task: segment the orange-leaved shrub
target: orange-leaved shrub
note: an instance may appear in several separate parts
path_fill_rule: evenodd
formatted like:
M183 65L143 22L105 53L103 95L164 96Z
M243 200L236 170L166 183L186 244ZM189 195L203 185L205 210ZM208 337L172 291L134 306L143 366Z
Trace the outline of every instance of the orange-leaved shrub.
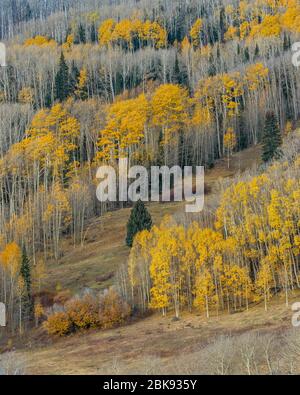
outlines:
M70 301L65 305L67 314L69 318L72 322L76 330L77 329L83 329L96 328L99 324L99 320L98 305L97 300L93 297L89 295L85 295L82 299L74 299Z
M50 315L44 325L49 335L65 336L77 330L96 328L101 328L105 329L120 325L126 322L130 315L131 311L130 306L112 289L98 298L91 295L86 295L81 298L72 299L64 305L64 311Z
M44 326L47 331L49 335L64 336L69 334L72 332L73 328L72 322L69 317L65 312L56 312L48 317L47 321L44 324Z
M123 324L127 320L130 315L131 311L130 307L115 291L111 289L108 293L101 297L100 300L99 313L101 326L104 328L109 328Z

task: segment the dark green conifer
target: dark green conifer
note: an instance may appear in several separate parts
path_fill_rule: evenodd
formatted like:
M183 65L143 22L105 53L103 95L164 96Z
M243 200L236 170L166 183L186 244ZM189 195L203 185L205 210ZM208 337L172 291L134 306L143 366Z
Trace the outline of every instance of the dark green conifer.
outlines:
M268 111L266 115L265 125L264 130L262 142L263 148L262 158L265 163L275 158L280 156L280 152L279 148L282 143L282 139L281 134L276 115L272 111Z
M70 82L69 69L67 64L66 63L65 58L63 52L62 52L60 57L59 68L55 78L56 99L62 102L69 96L70 90Z
M143 203L140 199L134 206L131 213L129 220L127 224L127 232L126 243L128 247L132 247L134 239L137 233L143 230L150 230L152 226L152 221L151 216Z

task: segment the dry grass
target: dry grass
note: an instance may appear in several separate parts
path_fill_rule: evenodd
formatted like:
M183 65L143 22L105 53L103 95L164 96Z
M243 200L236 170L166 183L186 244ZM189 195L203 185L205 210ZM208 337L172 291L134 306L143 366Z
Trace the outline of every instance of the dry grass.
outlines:
M217 338L223 345L222 339L229 336L235 340L243 336L252 336L259 332L261 336L279 335L292 329L291 321L292 315L291 308L286 307L284 301L277 296L271 303L269 311L265 312L262 305L254 306L248 311L232 314L224 314L206 319L203 314L199 315L193 315L185 313L179 321L173 321L171 316L164 318L158 315L151 316L124 327L105 331L93 331L58 340L54 340L52 344L38 348L17 352L17 358L26 359L26 372L34 374L143 374L152 373L158 370L166 373L182 373L189 365L192 373L197 373L192 366L195 361L204 350L213 356L216 350L211 348ZM299 300L299 296L295 295L291 302ZM185 367L180 363L185 360ZM241 339L240 344L245 345Z

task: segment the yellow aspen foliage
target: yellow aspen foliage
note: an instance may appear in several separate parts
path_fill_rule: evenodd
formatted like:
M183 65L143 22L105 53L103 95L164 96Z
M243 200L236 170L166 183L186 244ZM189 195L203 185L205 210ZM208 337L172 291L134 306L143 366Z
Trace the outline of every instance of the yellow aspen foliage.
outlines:
M154 251L151 252L152 260L150 267L150 273L153 283L151 290L151 297L150 308L163 310L162 311L165 316L167 308L171 305L171 290L172 286L170 282L170 259L167 249L166 251L168 241L163 236Z
M134 37L141 41L139 43L147 42L157 49L165 47L167 43L167 32L157 21L151 22L149 19L144 22L137 19L130 20L128 19L124 19L117 23L112 19L108 19L102 23L99 29L98 38L100 46L104 46L108 47L109 45L116 44L116 45L125 43L130 49L132 46Z
M280 16L278 15L266 15L263 20L261 24L253 25L251 29L250 36L250 38L258 38L275 37L279 37L282 31L282 28L280 22Z
M247 308L251 296L251 292L253 287L247 270L246 268L242 268L237 265L226 265L221 279L223 288L228 305L229 310L229 302L231 301L235 310L243 305L243 302L246 301Z
M107 19L109 20L105 20L101 25L99 29L98 35L98 39L100 46L107 46L111 44L114 30L116 24L115 20L111 19Z
M168 84L163 84L155 92L152 98L152 120L153 126L159 127L162 129L164 141L162 142L165 144L169 142L175 134L181 130L184 130L189 123L189 110L191 103L186 90L178 85Z
M291 133L292 133L293 129L293 126L292 122L288 121L285 126L284 132L287 136L288 135Z
M237 144L237 141L236 134L233 128L228 128L225 133L224 135L223 142L224 147L227 153L228 165L228 169L230 165L230 155L232 155L235 148Z
M287 8L286 12L282 15L281 20L282 25L284 29L290 30L290 31L299 33L300 31L300 5L295 3L296 4L293 4L289 7Z
M125 19L115 25L114 30L112 34L111 40L115 42L121 41L125 42L130 47L132 46L132 42L134 33L134 26L131 20Z
M249 11L249 4L247 3L248 2L243 0L239 2L239 13L241 20L242 20L246 19L247 15L247 14Z
M143 138L148 117L149 105L145 95L142 94L135 99L117 101L108 107L107 114L106 125L104 129L100 131L100 137L97 144L99 148L97 155L97 160L107 160L107 161L124 156L128 156L130 150L132 150Z
M237 38L238 34L238 30L237 27L231 26L230 26L225 34L225 40L230 41L228 40L232 40L236 38Z
M75 93L76 97L82 100L86 100L88 95L87 88L88 77L87 70L88 69L84 68L80 70L79 79L78 77L78 82L75 88Z
M259 299L260 298L264 300L265 311L266 310L267 312L268 307L268 303L271 297L271 289L274 285L273 277L271 268L267 261L266 260L261 263L261 265L255 284L256 293Z
M144 34L144 22L137 18L135 18L131 20L132 26L132 31L133 37L137 38L138 40L143 41L147 39L147 38Z
M203 23L202 19L198 18L192 27L190 31L190 36L194 47L196 48L200 46L201 44L201 33L203 25Z
M206 105L199 104L198 102L197 102L192 120L193 125L198 126L207 127L212 123L213 115L212 117L211 107L207 102Z
M26 170L30 173L30 166L32 169L32 177L37 169L38 162L43 170L52 170L55 175L58 175L64 168L69 158L69 154L77 147L77 143L80 131L80 125L76 118L70 116L64 109L61 104L53 106L50 110L41 110L35 115L29 128L26 132L26 138L19 143L13 145L7 154L7 163L11 171L15 171L19 168L20 174ZM24 162L29 166L24 169Z
M25 40L24 45L26 47L32 46L45 47L50 46L54 47L57 45L55 41L55 40L47 38L47 37L39 35L38 35L33 38L28 38L30 39Z
M69 34L67 37L66 42L62 45L62 49L65 51L67 51L71 49L74 43L74 36L73 34Z
M194 305L201 310L205 308L207 317L208 319L209 317L210 306L215 302L215 287L212 275L208 269L205 269L199 273L196 278L195 293Z
M13 278L19 274L20 267L21 263L21 251L18 245L14 242L13 242L6 245L5 249L1 252L0 256L0 260L5 271L7 271L10 275Z
M249 22L248 21L244 21L240 26L240 39L242 40L246 39L246 36L247 38L250 32L251 26Z
M270 226L274 229L280 230L278 229L280 229L282 225L281 221L281 217L280 213L282 205L281 199L280 199L278 191L272 189L271 194L271 199L270 203L267 208L268 212L268 218Z
M167 42L167 33L165 29L159 25L156 21L152 22L148 20L144 23L143 27L143 31L142 35L143 39L150 42L154 47L158 48L162 48L166 46Z
M139 304L162 310L164 315L169 311L174 311L177 317L181 309L194 307L205 311L208 317L212 308L232 311L250 307L251 301L263 302L267 310L269 301L276 290L284 291L287 306L290 292L300 285L298 262L300 253L299 219L300 215L299 201L300 197L300 184L299 180L300 162L299 157L294 160L278 162L268 167L264 173L251 178L247 176L227 188L222 195L220 203L215 214L215 224L209 228L203 228L197 223L186 225L186 229L176 224L175 220L170 217L164 218L160 227L154 227L151 231L137 235L136 244L129 260L129 273L132 289L132 300L139 298Z
M266 67L261 63L257 63L247 67L246 72L245 79L250 91L257 91L259 87L264 85L266 83L268 75L269 75L269 69Z
M187 36L186 35L181 44L181 48L184 55L185 53L185 56L191 51L192 47L189 40Z
M181 305L186 303L183 286L185 274L184 269L181 265L184 252L181 247L184 242L185 234L183 227L174 225L169 228L166 222L170 220L166 217L159 228L154 227L153 231L157 240L155 248L150 249L151 256L150 275L152 279L151 298L150 307L154 309L160 309L165 316L168 307L172 304L177 318L179 315Z
M18 94L18 101L23 104L32 104L34 100L34 93L31 87L25 87L21 89Z
M228 112L228 117L237 116L239 108L239 104L238 99L243 93L243 87L241 75L239 72L232 72L234 73L224 74L222 76L223 92L222 99L225 106Z

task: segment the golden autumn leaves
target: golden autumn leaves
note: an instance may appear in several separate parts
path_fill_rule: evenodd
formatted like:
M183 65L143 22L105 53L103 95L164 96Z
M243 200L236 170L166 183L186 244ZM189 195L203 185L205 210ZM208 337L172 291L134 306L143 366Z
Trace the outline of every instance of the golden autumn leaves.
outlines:
M40 174L51 173L55 176L59 175L63 169L65 164L69 157L68 155L76 148L79 135L80 126L77 120L69 115L62 105L57 104L50 110L42 110L37 113L32 120L31 127L27 130L25 138L19 143L13 145L3 161L1 161L1 167L9 169L14 172L21 174L41 172Z
M236 141L234 130L230 125L231 119L239 114L240 102L242 96L247 92L254 92L265 86L268 76L268 69L263 64L259 63L247 67L244 73L236 72L219 75L199 81L194 97L189 97L187 90L178 85L170 84L161 85L150 95L143 94L134 99L118 100L107 108L106 126L100 133L100 138L98 142L99 151L96 159L107 161L134 153L135 149L140 150L143 141L151 138L151 131L156 128L162 131L161 144L165 147L178 137L179 131L187 131L191 128L200 126L204 128L211 126L214 121L216 107L222 108L228 123L228 129L224 136L224 148L231 153L235 147Z
M241 1L235 6L231 4L225 7L225 14L227 22L229 26L224 36L225 41L238 40L245 40L250 41L268 38L275 38L280 36L284 32L300 33L300 7L297 0L280 0L276 1L270 0L256 0L255 2ZM191 43L195 49L203 46L201 36L204 29L204 21L199 18L195 22L191 28L189 34L189 38ZM187 36L182 44L186 47L188 38Z
M280 289L284 291L285 301L288 305L289 296L299 284L300 278L299 267L300 245L299 198L300 194L299 171L299 158L292 164L284 163L272 165L266 173L233 185L225 191L215 215L215 223L206 228L194 223L188 226L179 225L167 216L159 227L155 226L151 231L143 231L136 236L129 260L128 267L129 279L132 289L132 297L138 305L160 310L164 313L171 310L178 317L181 310L196 308L206 312L207 317L213 311L248 309L250 302L263 301L266 310L274 291Z
M136 39L140 46L145 42L156 48L166 47L167 43L167 32L157 21L151 22L149 19L144 22L138 19L124 19L117 23L114 19L108 19L101 24L99 28L98 40L100 45L103 46L117 45L123 43L125 43L129 48L133 48L133 41Z
M228 27L224 37L227 42L234 39L247 40L251 40L278 37L285 31L299 33L300 19L299 5L297 0L258 0L254 1L241 1L235 6L230 4L225 7L225 14ZM128 49L133 49L135 44L141 47L145 44L152 46L158 49L166 47L168 43L168 34L165 28L158 22L147 19L143 21L133 14L131 18L119 20L118 22L114 19L106 19L101 22L98 31L98 39L99 45L103 47L118 46L124 46ZM191 27L188 36L183 41L183 45L188 38L194 48L202 47L202 42L201 35L205 27L204 21L198 17ZM33 38L26 39L24 43L25 47L34 46L42 47L49 46L55 47L57 44L54 40L44 36L38 35ZM74 44L74 34L70 33L62 45L64 50L69 50ZM92 20L94 24L98 16Z
M299 33L300 19L300 10L298 0L280 0L276 1L270 0L258 0L253 3L255 4L245 1L241 1L236 9L231 5L226 6L226 14L231 23L225 35L226 40L240 39L243 40L254 40L268 38L275 38L280 36L285 31ZM239 25L235 24L236 20L239 20Z
M124 19L119 22L117 22L113 19L104 20L100 25L98 33L98 41L100 46L103 47L126 44L127 48L133 48L133 43L136 39L140 47L144 44L150 45L158 49L167 46L167 32L158 22L149 20L143 21L134 18L132 19ZM50 46L54 47L57 45L56 41L44 36L39 35L25 40L24 45L26 47L34 46L41 47L45 47ZM69 34L66 39L66 41L62 44L62 48L67 51L71 49L74 44L74 34Z

